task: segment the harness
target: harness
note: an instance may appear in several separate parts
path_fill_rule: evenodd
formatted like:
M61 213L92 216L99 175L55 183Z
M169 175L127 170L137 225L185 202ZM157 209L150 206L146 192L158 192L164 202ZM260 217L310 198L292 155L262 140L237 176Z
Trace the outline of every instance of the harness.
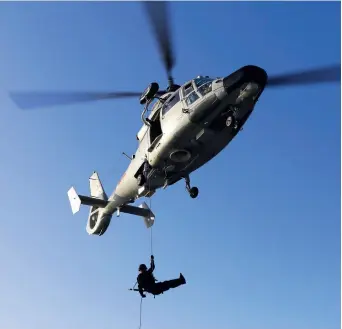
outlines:
M134 288L127 289L130 291L134 291L139 292L139 289L135 288L135 286L136 286L138 282L136 282L133 287ZM155 296L153 293L149 292L144 289L142 289L143 293L148 293L153 295L155 299L156 294ZM154 277L155 282L157 282L159 281L155 278ZM163 294L163 293L164 292L160 293Z

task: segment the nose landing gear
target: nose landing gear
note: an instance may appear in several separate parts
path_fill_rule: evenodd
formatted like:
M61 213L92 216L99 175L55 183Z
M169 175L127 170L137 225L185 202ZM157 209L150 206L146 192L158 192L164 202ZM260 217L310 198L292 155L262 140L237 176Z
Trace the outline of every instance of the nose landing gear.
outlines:
M190 179L188 175L187 177L185 177L186 184L186 188L191 198L195 198L197 197L199 193L199 189L196 187L191 187L190 184Z

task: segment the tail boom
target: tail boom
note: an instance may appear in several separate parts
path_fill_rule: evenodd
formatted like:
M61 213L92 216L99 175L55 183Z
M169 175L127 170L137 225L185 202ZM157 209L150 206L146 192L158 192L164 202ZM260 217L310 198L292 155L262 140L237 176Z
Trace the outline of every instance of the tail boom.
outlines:
M132 202L115 194L111 198L107 199L107 196L103 189L102 185L96 172L94 172L90 179L90 183L91 197L78 194L73 186L67 192L73 215L76 214L80 209L81 205L86 205L91 207L89 213L86 230L91 235L103 235L106 231L111 221L112 216L116 212L119 217L120 212L130 214L137 216L143 217L146 228L150 228L154 223L155 216L145 202L144 202L138 207L127 204Z

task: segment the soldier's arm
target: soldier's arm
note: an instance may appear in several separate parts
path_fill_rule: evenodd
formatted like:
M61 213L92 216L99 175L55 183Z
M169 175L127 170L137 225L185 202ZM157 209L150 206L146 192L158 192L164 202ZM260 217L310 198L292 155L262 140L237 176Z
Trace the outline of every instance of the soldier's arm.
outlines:
M138 286L138 290L142 298L143 296L143 298L147 296L145 295L141 286L139 277L137 278Z
M138 285L138 289L141 296L141 297L145 298L146 296L143 291L143 290L140 285Z
M154 271L155 268L154 257L152 254L151 258L150 269L147 271L151 273Z

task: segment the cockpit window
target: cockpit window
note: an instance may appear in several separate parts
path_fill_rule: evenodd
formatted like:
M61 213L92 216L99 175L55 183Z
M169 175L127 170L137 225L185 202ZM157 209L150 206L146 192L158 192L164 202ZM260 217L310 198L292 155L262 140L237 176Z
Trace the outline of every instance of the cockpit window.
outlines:
M192 82L189 82L188 84L183 87L183 92L185 103L189 106L196 101L199 97L193 86Z
M189 83L185 86L184 87L184 96L186 96L192 92L194 91L194 89L191 82Z
M204 96L208 93L212 91L212 81L215 80L207 76L198 76L198 77L194 79L195 84L199 92L202 96Z
M198 77L194 79L194 81L197 87L198 87L206 83L213 82L211 81L215 80L207 76L198 76Z
M193 90L190 94L187 95L185 99L185 103L189 106L193 103L198 99L199 99L199 97L197 93Z
M180 97L179 92L178 90L174 95L169 98L164 105L162 111L162 115L164 116L176 103L180 101Z

